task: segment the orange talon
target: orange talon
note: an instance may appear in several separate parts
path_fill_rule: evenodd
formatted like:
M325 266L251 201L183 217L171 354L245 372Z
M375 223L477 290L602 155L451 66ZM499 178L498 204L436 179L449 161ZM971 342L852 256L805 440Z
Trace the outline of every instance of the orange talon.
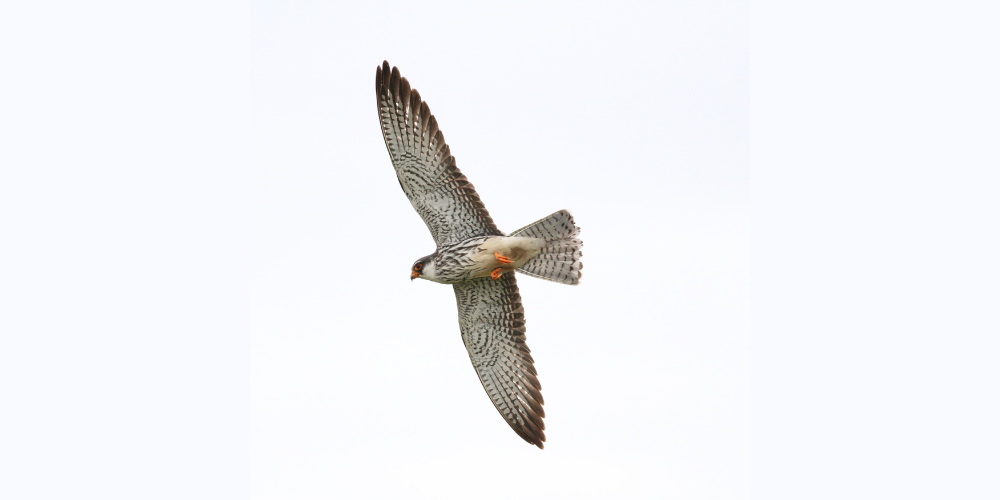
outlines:
M494 269L490 275L491 278L495 280L499 279L501 276L503 269L498 267L499 268Z
M513 262L511 258L501 255L495 251L494 255L496 260L502 264L509 264Z

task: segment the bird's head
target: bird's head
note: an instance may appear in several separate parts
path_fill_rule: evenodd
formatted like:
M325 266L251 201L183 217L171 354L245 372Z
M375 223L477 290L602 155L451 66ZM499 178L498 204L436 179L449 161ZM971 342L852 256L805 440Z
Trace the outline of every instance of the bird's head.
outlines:
M416 261L411 268L411 281L417 278L432 279L435 275L434 271L433 254L421 258Z

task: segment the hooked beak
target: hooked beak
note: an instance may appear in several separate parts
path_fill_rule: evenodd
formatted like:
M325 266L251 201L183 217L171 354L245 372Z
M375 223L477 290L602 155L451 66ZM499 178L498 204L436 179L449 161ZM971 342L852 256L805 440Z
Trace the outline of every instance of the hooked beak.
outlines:
M411 281L419 276L419 273L415 272L416 271L411 271Z

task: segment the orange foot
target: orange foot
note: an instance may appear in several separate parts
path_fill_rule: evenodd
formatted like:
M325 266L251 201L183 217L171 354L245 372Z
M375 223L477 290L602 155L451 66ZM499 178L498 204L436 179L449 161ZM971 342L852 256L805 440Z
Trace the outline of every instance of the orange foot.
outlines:
M513 262L514 261L510 258L499 254L500 253L495 252L494 254L495 258L499 263L504 264L509 264Z
M498 267L499 268L494 269L490 275L491 278L495 280L499 279L501 276L503 269Z

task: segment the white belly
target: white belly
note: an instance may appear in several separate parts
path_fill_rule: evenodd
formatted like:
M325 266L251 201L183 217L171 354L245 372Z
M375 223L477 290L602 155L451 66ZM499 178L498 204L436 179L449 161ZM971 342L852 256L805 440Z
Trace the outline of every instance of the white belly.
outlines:
M495 269L499 267L505 270L513 270L523 265L529 260L539 254L546 241L537 238L496 236L486 240L477 248L472 258L483 269L477 277L487 276ZM495 253L513 260L506 264L498 262L495 257Z

